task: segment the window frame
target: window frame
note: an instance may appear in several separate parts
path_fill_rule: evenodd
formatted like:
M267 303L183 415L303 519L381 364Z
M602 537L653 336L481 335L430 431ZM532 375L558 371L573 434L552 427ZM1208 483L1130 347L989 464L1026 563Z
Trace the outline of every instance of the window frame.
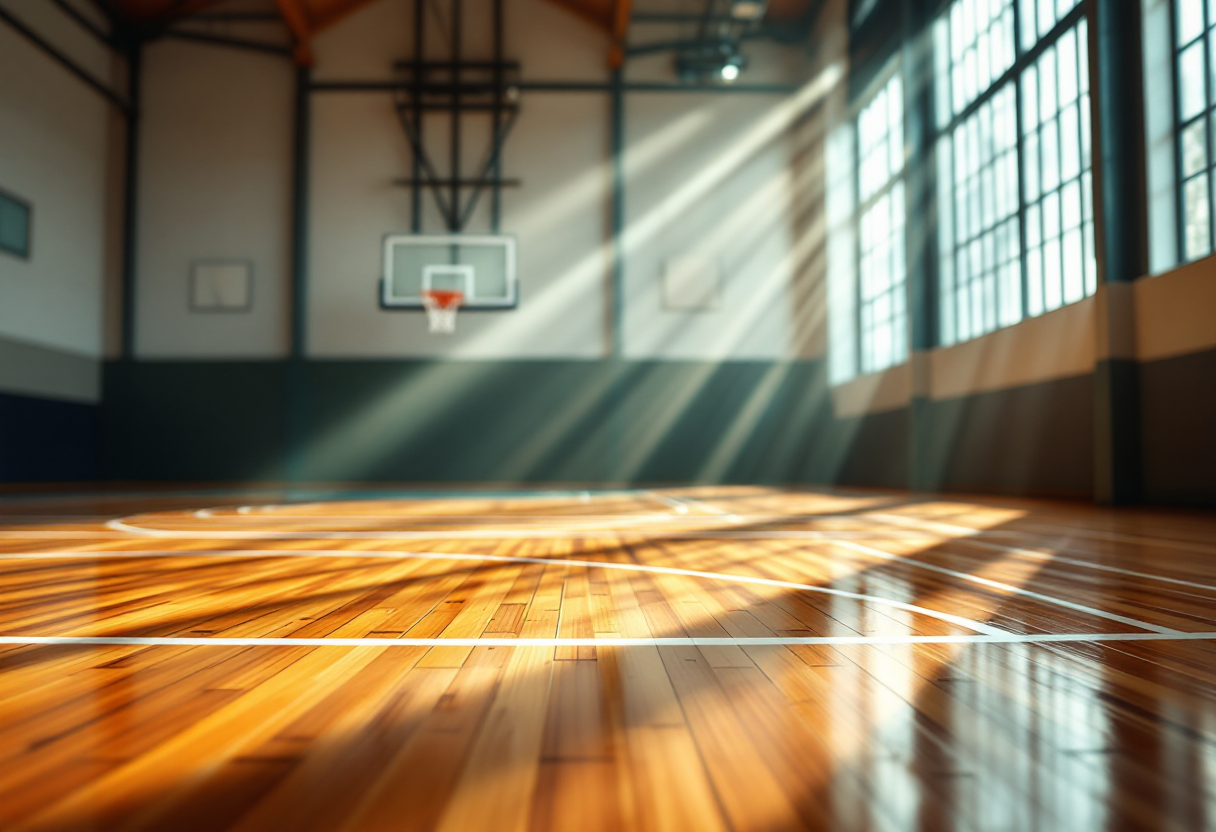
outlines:
M1184 44L1180 43L1180 20L1181 8L1179 0L1169 0L1169 47L1173 101L1173 147L1174 157L1177 264L1183 265L1199 261L1216 253L1216 195L1214 188L1216 171L1212 153L1216 145L1212 134L1216 123L1216 104L1213 100L1214 89L1213 75L1216 70L1212 40L1216 35L1216 18L1211 0L1198 0L1202 14L1202 24L1199 37ZM1187 245L1187 223L1186 184L1202 176L1207 178L1206 196L1207 206L1207 247L1204 253L1191 257ZM1202 69L1205 100L1199 114L1188 120L1183 117L1182 75L1180 68L1182 53L1197 44L1201 45L1203 54ZM1199 122L1205 122L1205 161L1201 171L1189 177L1185 175L1184 136L1187 127Z
M853 358L854 378L880 373L909 362L911 353L908 287L908 207L909 191L907 183L908 98L902 58L897 52L870 81L869 87L872 91L857 108L852 131L852 152L855 163L855 172L851 184L854 192L851 222L853 235ZM904 275L900 288L889 290L893 293L903 290L903 306L905 351L902 359L878 369L865 369L866 341L869 332L864 326L866 302L862 269L865 253L862 243L862 218L885 198L894 196L897 186L901 186L903 221L900 228L898 244L903 250ZM899 126L902 149L899 167L892 171L884 183L866 197L862 198L861 114L897 79L899 80L900 120ZM884 142L889 139L892 125L888 123ZM894 323L894 311L890 320Z
M25 214L25 225L24 246L23 250L19 251L0 244L0 253L27 262L32 259L33 250L33 205L28 201L0 187L0 200L8 201L23 209Z
M944 78L939 78L935 58L931 78L930 113L926 114L932 127L930 145L934 149L931 154L936 161L938 148L944 137L952 141L955 131L980 112L983 107L990 105L1007 84L1013 84L1015 113L1017 178L1017 209L1010 217L1017 217L1019 250L1018 263L1020 282L1021 314L1020 322L1054 310L1045 310L1032 316L1029 311L1029 273L1027 243L1027 187L1025 175L1026 152L1025 143L1023 76L1028 69L1035 66L1046 51L1054 47L1064 35L1079 25L1083 20L1087 22L1086 33L1092 28L1089 0L1080 0L1045 33L1028 50L1023 43L1023 3L1019 0L1010 0L1013 19L1013 60L1010 66L960 110L939 126L939 121L935 108L943 93L937 86L943 82L950 83L950 73ZM998 324L995 328L964 339L956 337L948 343L943 337L941 292L943 271L939 251L934 272L935 294L938 299L933 312L936 321L932 341L938 348L962 344L1015 324ZM1093 88L1092 71L1093 50L1087 42L1086 49L1090 82L1089 98L1091 133L1090 155L1093 160L1094 132L1094 111L1097 95ZM932 11L927 25L934 26L944 17L948 20L954 0L941 0ZM958 253L958 219L952 206L952 256ZM1091 160L1091 204L1095 203L1095 170ZM1093 245L1097 247L1098 221L1095 204ZM940 250L940 227L936 232L933 249ZM946 89L945 98L953 101L953 89ZM1101 266L1099 262L1095 277L1100 285ZM934 193L938 193L939 183L934 181ZM939 169L935 174L935 180L942 176ZM942 214L939 206L937 213L939 220ZM1072 303L1063 302L1057 309ZM1082 230L1086 222L1082 216ZM1035 204L1042 202L1041 195ZM999 319L999 310L994 313Z

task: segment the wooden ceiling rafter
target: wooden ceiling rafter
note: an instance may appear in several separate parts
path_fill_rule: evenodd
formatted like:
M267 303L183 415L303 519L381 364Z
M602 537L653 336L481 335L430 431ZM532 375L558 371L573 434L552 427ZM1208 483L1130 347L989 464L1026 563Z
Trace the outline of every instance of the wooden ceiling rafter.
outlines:
M295 42L293 53L293 58L298 66L311 66L314 60L311 49L311 38L315 31L300 0L276 0L276 6Z
M611 31L612 21L612 11L611 0L548 0L551 4L563 9L591 24L597 28L607 31Z
M314 32L321 31L328 28L363 7L369 5L378 0L307 0L309 6L313 8Z
M346 17L377 0L275 0L275 8L295 41L293 59L300 65L311 65L313 58L311 43L315 36ZM223 3L227 0L95 0L106 13L121 26L142 37L156 34L174 24Z
M297 64L307 66L313 63L312 42L315 35L377 0L275 0L275 6L294 40L293 57ZM126 28L154 32L207 9L222 4L226 0L94 0ZM635 4L633 0L547 0L552 4L577 16L606 33L609 38L608 66L614 70L621 69L625 60L630 23ZM822 5L822 0L769 0L766 18L787 36L796 36L808 29L815 14Z
M615 0L612 30L612 41L609 57L609 65L612 70L619 70L624 64L629 26L633 5L632 0Z
M125 27L145 31L157 31L177 21L206 10L225 1L221 0L135 0L104 0L98 4L112 20Z
M311 65L313 61L311 41L315 36L361 8L377 0L276 0L276 4L283 19L296 41L294 60L301 66Z
M632 0L548 0L553 4L592 24L609 35L610 43L608 61L610 68L619 69L624 63L626 42L633 5Z

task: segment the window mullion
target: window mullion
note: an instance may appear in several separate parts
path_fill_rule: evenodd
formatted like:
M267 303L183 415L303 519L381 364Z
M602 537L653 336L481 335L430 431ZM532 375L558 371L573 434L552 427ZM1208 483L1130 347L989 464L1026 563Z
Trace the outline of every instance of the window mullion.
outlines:
M1189 261L1186 235L1187 215L1185 199L1185 182L1182 153L1183 147L1181 84L1179 65L1182 50L1178 45L1178 35L1179 17L1178 0L1169 0L1170 12L1170 41L1174 45L1171 51L1171 72L1173 83L1175 121L1175 171L1176 181L1175 198L1177 215L1176 232L1176 241L1178 248L1178 262L1183 263Z
M1064 196L1065 192L1064 171L1064 157L1063 148L1065 139L1062 134L1064 104L1060 101L1061 73L1059 57L1060 51L1057 47L1054 52L1056 112L1051 116L1055 126L1056 146L1055 150L1056 184L1055 196L1059 218L1056 224L1059 267L1058 271L1060 308L1068 304L1066 288L1065 259ZM1058 39L1053 44L1058 43Z
M1018 199L1019 256L1021 280L1021 318L1027 317L1029 308L1027 250L1026 207L1027 201L1025 175L1023 105L1023 95L1021 74L1024 70L1023 59L1024 54L1021 41L1022 23L1020 17L1022 4L1014 1L1015 57L1014 67L1017 71L1013 80L1015 87L1015 115Z
M1201 3L1204 21L1200 37L1203 42L1205 103L1200 119L1204 120L1205 149L1206 155L1204 167L1207 180L1206 196L1208 201L1208 252L1212 251L1216 235L1213 224L1216 219L1216 213L1213 209L1213 178L1211 171L1213 140L1211 133L1211 118L1213 97L1212 78L1212 60L1209 30L1211 23L1209 19L1209 2Z
M853 219L855 268L853 325L854 329L853 347L854 351L854 376L864 373L862 366L862 357L863 353L862 342L863 334L862 329L863 307L862 286L863 254L861 241L862 233L861 225L865 210L861 197L860 174L865 163L861 153L861 129L859 118L857 128L853 132L854 155L859 176L855 178L857 202Z
M1074 56L1076 64L1074 71L1078 82L1076 99L1077 121L1076 141L1078 156L1077 184L1080 201L1079 227L1081 251L1082 283L1082 294L1088 296L1090 262L1086 252L1087 239L1093 248L1094 281L1095 293L1098 285L1097 219L1099 207L1095 197L1093 139L1095 124L1100 126L1101 120L1094 117L1093 109L1095 100L1093 73L1086 72L1089 79L1086 91L1082 92L1080 82L1082 66L1082 46L1084 46L1084 60L1088 63L1097 55L1088 42L1092 30L1096 39L1097 31L1086 26L1086 42L1082 44L1079 31ZM1089 193L1090 215L1088 221L1085 214L1086 195L1085 190L1085 150L1082 126L1086 109L1089 113L1090 136L1089 171Z

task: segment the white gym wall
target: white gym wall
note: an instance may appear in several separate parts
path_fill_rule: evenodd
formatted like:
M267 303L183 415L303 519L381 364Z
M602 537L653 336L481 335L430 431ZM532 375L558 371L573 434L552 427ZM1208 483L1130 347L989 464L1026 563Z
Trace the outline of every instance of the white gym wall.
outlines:
M0 176L0 187L31 203L31 256L27 261L0 253L0 391L95 402L100 398L100 363L103 347L103 299L106 266L117 240L106 218L112 184L109 166L121 160L121 118L112 105L8 26L0 25ZM121 69L104 48L49 3L8 4L11 12L100 80L122 82Z
M166 39L147 45L144 55L144 112L141 136L137 277L136 356L151 359L281 358L287 355L294 67L282 57ZM197 260L246 260L252 262L252 306L247 312L192 312L189 301L191 263Z
M503 190L501 230L518 238L521 302L513 313L461 313L455 337L429 336L422 312L385 312L377 304L382 235L410 230L410 191L392 181L411 175L410 151L388 94L321 91L313 95L309 207L308 354L316 358L598 359L610 355L611 239L610 96L605 92L523 92L521 114L503 150L503 174L524 184ZM292 67L279 58L168 40L147 49L139 257L138 355L145 358L273 358L285 355L288 311ZM637 359L744 360L804 357L791 324L795 264L789 119L779 113L787 96L652 93L626 95L626 231L624 356ZM606 34L545 0L513 0L506 6L506 56L522 58L524 79L607 82ZM413 4L404 0L384 0L342 21L315 41L315 80L389 80L393 62L411 55ZM186 303L190 262L196 258L242 258L254 261L254 304L250 313L191 314ZM707 252L721 264L723 302L713 311L664 310L661 298L662 263L672 255ZM754 42L746 47L753 63L739 83L806 81L808 58L801 49ZM466 2L466 55L490 54L489 3ZM462 169L471 176L488 144L488 119L465 118ZM428 120L428 148L441 172L447 167L447 117L437 114ZM672 80L670 55L631 64L632 80ZM427 58L443 58L448 49L432 20ZM486 231L490 195L485 192L468 230ZM430 193L425 193L425 232L443 231ZM634 40L670 35L637 29Z

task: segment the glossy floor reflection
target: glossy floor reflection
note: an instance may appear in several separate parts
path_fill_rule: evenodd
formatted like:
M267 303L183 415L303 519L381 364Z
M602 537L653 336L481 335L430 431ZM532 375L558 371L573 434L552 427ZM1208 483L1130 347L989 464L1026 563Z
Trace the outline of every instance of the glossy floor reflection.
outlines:
M0 830L794 830L1196 830L1216 827L1216 516L1200 513L1103 510L1071 503L910 498L897 494L796 492L756 487L603 492L193 495L0 498Z

